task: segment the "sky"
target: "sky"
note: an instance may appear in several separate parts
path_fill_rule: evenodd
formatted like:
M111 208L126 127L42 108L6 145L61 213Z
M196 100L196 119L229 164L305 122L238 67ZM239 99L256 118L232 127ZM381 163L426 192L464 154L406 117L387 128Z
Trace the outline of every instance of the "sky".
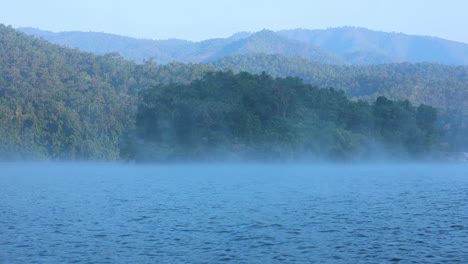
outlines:
M157 39L177 38L197 41L217 37L226 37L241 31L255 32L264 29L277 30L298 28L313 29L324 29L332 27L354 26L389 32L402 32L407 34L428 35L468 43L468 1L464 0L337 0L205 0L134 0L130 1L118 0L1 0L0 23L16 27L32 27L56 32L63 31L88 31L103 32L140 38Z

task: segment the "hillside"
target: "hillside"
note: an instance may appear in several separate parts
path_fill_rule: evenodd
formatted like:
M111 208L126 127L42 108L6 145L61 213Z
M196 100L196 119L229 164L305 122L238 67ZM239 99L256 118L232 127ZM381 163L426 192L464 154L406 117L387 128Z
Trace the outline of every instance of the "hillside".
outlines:
M442 117L440 126L445 136L444 140L450 145L452 150L463 150L468 149L468 141L465 136L468 132L468 66L451 66L427 63L404 63L362 66L332 65L322 64L299 58L289 58L284 56L256 54L257 55L239 55L226 57L210 63L217 68L224 70L246 71L253 73L260 73L265 72L276 77L296 76L301 78L307 83L322 87L332 87L344 91L349 96L359 99L373 101L379 96L385 96L393 100L400 100L409 99L412 103L433 105L438 108Z
M254 53L275 54L291 57L299 57L322 63L363 65L402 62L431 62L443 64L468 65L468 44L432 37L408 35L400 33L389 33L369 30L362 28L345 27L322 30L309 30L305 29L287 30L275 32L266 30L254 33L239 33L227 38L213 39L197 42L173 39L167 40L152 40L131 38L102 33L88 32L67 32L55 33L29 28L20 28L19 30L33 36L42 38L51 42L84 51L99 54L117 52L125 58L139 63L152 58L159 64L164 64L172 62L195 63L212 61L225 56Z
M432 105L442 109L448 109L452 107L468 109L468 88L468 66L451 66L427 63L402 63L362 66L336 65L316 63L305 59L288 57L277 55L252 54L225 57L210 63L218 69L244 71L255 73L265 72L276 77L298 76L306 82L321 87L333 87L344 91L351 97L375 97L383 95L396 99L408 99L416 103L423 103Z
M199 77L207 70L206 66L174 64L159 67L149 63L139 65L129 62L114 54L100 56L68 49L26 35L0 24L0 159L73 159L110 160L119 158L119 150L120 138L124 132L135 125L136 91L163 83L178 82L183 83Z

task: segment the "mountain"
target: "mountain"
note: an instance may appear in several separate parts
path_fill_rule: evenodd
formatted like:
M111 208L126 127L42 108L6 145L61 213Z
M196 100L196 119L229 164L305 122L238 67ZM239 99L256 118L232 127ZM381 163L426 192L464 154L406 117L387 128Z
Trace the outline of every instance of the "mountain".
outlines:
M389 33L369 30L364 28L348 27L343 27L324 30L309 30L305 29L287 30L277 32L279 35L318 46L330 52L340 55L353 64L370 64L400 62L433 62L445 64L464 65L468 65L468 44L443 39L434 37L408 35L401 33Z
M29 35L43 39L66 47L79 49L79 50L96 54L103 54L116 52L128 59L139 62L152 58L157 61L165 64L173 61L171 54L174 49L186 50L191 46L191 42L176 39L164 41L156 41L144 39L138 39L110 34L93 32L68 32L56 33L30 28L20 28L19 30ZM168 49L163 51L164 48Z
M468 44L432 37L408 35L400 33L389 33L369 30L364 28L344 27L321 30L309 30L305 29L285 30L276 32L265 30L254 33L241 32L228 38L221 38L195 42L175 39L165 40L158 40L138 39L102 33L88 32L68 32L56 33L29 28L20 28L19 30L33 36L72 48L77 48L83 51L99 54L117 52L125 58L139 63L145 60L152 59L161 65L172 62L195 63L212 61L225 56L240 54L252 54L256 53L284 55L290 57L299 57L322 63L363 65L402 62L430 62L455 65L468 65Z
M346 62L338 56L335 55L315 46L299 41L290 39L280 36L272 31L267 30L263 30L247 37L231 43L227 45L221 50L214 54L210 59L212 60L223 57L236 54L281 54L290 57L302 57L314 61L325 63L341 64Z
M254 34L244 33L238 33L229 38L223 39L214 39L198 42L193 42L175 39L158 41L152 40L136 39L109 34L92 32L71 32L55 33L29 28L21 28L19 30L33 36L42 38L51 42L73 48L77 48L83 51L99 54L117 52L126 58L140 63L146 59L152 59L160 64L164 64L172 62L195 63L209 61L225 56L236 54L258 53L273 54L283 54L287 56L300 56L312 60L327 63L345 63L341 58L313 45L290 39L278 35L272 31L264 30Z

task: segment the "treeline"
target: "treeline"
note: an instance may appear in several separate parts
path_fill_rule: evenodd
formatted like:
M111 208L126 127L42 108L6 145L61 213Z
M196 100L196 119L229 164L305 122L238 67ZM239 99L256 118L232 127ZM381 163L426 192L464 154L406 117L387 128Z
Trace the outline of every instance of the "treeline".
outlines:
M405 63L362 66L332 65L313 62L300 58L290 58L278 55L252 54L248 55L238 55L222 58L210 64L221 70L245 71L258 74L265 72L275 77L297 76L307 83L320 87L333 87L338 90L343 90L351 99L362 99L371 102L381 95L393 100L407 100L416 104L425 104L433 106L440 110L439 128L442 132L442 142L446 145L446 149L452 151L466 151L468 147L468 141L466 137L468 133L468 66L452 66L430 63Z
M303 82L297 78L274 78L266 74L256 75L243 72L236 74L229 72L216 72L207 74L201 79L188 84L174 84L162 85L141 91L134 136L127 139L122 154L130 159L154 161L207 160L227 159L232 160L314 160L318 159L349 160L367 159L375 156L395 158L421 158L436 148L439 136L436 129L437 113L434 108L426 105L414 106L407 101L393 101L381 96L371 104L366 101L351 101L340 91L332 89L321 89Z
M344 91L351 98L374 99L381 95L400 100L408 99L416 103L425 103L445 110L461 106L468 109L468 88L468 66L452 66L429 63L402 63L359 66L323 64L300 58L291 58L279 55L251 54L249 55L237 55L223 58L211 63L215 67L222 70L244 71L257 74L265 72L275 77L281 77L296 76L302 79L307 83L321 87L332 87Z

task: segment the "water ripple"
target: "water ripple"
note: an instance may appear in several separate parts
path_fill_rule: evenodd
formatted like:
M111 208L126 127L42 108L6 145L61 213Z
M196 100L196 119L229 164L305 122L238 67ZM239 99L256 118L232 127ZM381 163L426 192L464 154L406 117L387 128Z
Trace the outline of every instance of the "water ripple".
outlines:
M468 258L468 196L468 167L438 169L415 167L405 169L399 168L337 169L291 168L282 170L259 168L210 169L209 173L200 168L176 169L153 167L133 169L106 167L88 168L58 173L59 168L45 167L35 170L9 169L10 174L0 176L0 217L0 263L240 263L464 263Z

